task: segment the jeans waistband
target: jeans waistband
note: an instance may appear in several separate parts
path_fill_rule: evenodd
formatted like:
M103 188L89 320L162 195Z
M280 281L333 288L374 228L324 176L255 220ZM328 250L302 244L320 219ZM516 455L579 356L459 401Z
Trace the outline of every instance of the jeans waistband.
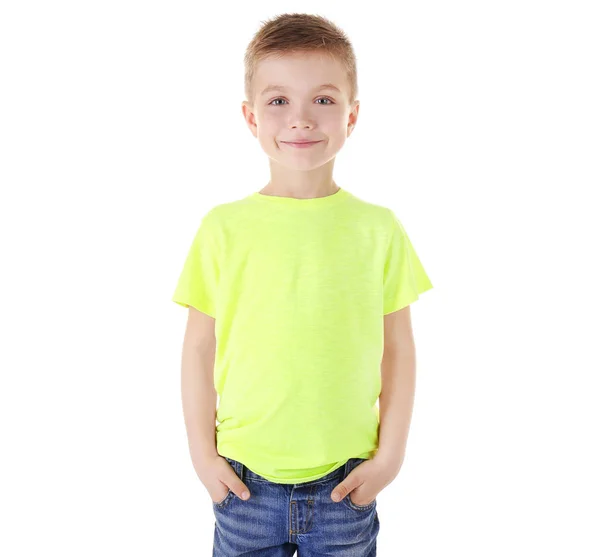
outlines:
M341 481L359 464L368 459L360 458L350 458L341 466L324 476L315 480L304 482L302 485L324 483L336 479ZM241 480L250 479L268 482L269 480L257 474L248 468L242 463L228 457L224 457L234 469Z

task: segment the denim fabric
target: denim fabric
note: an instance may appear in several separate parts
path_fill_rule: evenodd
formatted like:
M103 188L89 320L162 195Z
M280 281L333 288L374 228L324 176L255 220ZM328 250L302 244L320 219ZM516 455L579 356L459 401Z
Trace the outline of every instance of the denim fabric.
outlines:
M349 495L336 504L331 498L331 492L357 466L367 459L351 458L341 467L320 479L300 484L280 484L272 482L250 470L239 461L224 457L251 491L251 497L246 501L240 499L230 490L223 500L213 504L215 519L213 557L280 557L289 556L308 557L336 556L343 557L376 557L376 540L380 526L376 508L377 499L365 505L355 505Z

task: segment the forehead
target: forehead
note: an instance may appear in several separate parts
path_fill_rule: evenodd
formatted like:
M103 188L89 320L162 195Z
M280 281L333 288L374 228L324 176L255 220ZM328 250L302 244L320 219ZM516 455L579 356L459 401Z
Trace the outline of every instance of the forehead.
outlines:
M280 86L292 92L301 92L305 90L310 90L323 84L330 83L343 90L346 78L345 72L340 62L327 54L313 53L295 53L269 57L258 62L255 74L256 91L260 94L266 86Z

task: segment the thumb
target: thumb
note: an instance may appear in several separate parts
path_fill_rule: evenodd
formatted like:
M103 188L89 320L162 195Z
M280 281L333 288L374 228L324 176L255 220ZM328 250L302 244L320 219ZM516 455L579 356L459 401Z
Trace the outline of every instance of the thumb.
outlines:
M343 499L353 490L359 485L358 476L351 472L344 480L336 486L332 492L331 497L335 502L341 501Z
M232 469L231 475L227 479L227 484L231 491L239 498L246 500L250 497L250 492L246 485L242 481L236 474Z

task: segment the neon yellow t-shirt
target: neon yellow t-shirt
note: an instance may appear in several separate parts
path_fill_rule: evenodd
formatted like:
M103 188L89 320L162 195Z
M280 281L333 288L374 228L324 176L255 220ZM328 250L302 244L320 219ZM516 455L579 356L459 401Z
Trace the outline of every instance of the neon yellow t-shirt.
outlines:
M254 193L241 199L215 206L203 216L188 254L172 300L185 307L191 306L215 319L216 344L214 382L218 396L216 435L217 453L242 462L249 469L274 483L293 484L311 481L327 475L353 457L372 458L378 449L379 406L383 349L383 316L415 302L419 294L433 287L400 221L391 209L364 201L344 189L323 197L303 199Z

